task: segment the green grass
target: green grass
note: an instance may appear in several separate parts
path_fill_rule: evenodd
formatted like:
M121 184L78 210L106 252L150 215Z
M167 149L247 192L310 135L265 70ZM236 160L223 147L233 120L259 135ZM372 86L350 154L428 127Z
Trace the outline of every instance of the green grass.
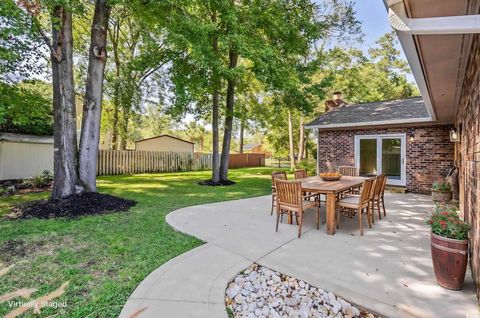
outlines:
M0 261L4 266L15 264L11 271L0 277L0 295L22 288L36 288L33 298L39 297L55 290L68 280L67 293L55 300L67 302L67 307L59 309L43 308L40 317L47 317L58 313L57 317L117 317L123 305L136 286L152 271L169 260L202 244L200 240L174 231L165 221L165 217L170 211L192 205L270 194L270 175L273 169L267 167L230 170L229 177L238 183L228 187L211 187L199 186L196 182L209 178L209 172L190 172L112 176L100 177L98 181L100 192L135 200L139 203L127 212L82 217L77 219L60 219L42 220L36 219L11 221L0 218ZM14 204L30 200L47 197L48 193L37 193L27 195L0 198L0 215L4 214ZM13 309L3 302L0 306L0 318ZM34 317L30 310L24 317Z

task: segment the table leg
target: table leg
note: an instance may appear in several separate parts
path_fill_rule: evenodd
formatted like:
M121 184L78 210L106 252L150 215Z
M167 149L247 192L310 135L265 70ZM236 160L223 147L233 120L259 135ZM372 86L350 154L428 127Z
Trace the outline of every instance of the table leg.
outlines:
M336 204L336 197L335 193L327 193L326 196L326 233L330 235L334 235L336 227L335 224L336 214L335 216Z

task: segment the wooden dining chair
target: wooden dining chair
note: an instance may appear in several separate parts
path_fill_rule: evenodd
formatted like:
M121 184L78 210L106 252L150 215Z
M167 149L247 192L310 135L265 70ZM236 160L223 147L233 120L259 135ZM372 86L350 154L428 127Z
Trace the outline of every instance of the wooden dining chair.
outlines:
M313 192L305 192L304 195L309 197L314 200L318 200L320 205L321 202L326 202L326 198L322 194ZM307 169L295 169L294 172L295 180L300 180L306 178L308 178L308 174L306 170Z
M357 167L353 166L339 166L338 169L338 173L339 173L346 176L359 176L359 170ZM360 188L358 187L346 191L346 193L353 194L359 194Z
M277 179L275 179L275 185L277 197L277 202L276 209L277 213L276 222L276 232L278 232L278 228L281 216L284 214L293 215L297 216L298 230L298 238L300 238L304 217L305 210L311 208L315 208L316 212L316 228L319 229L320 215L320 209L318 201L309 201L309 196L304 196L302 193L301 181L299 180L292 181Z
M295 169L294 171L294 175L296 180L303 179L308 177L308 174L306 170L304 169Z
M275 183L275 179L286 180L287 180L287 175L285 171L278 171L272 173L272 191L271 210L271 215L273 215L273 211L276 204L276 194Z
M353 166L339 166L338 168L338 172L343 175L348 176L359 176L359 170L357 167Z
M345 216L351 218L358 214L359 225L360 229L360 235L363 236L363 215L367 215L367 221L370 229L372 227L371 220L370 210L371 194L374 179L366 179L363 183L360 195L347 195L342 198L337 202L336 224L337 229L339 228L340 216Z
M381 207L382 205L384 217L385 215L386 217L386 212L384 200L384 194L386 185L387 177L385 174L380 174L382 175L377 176L375 185L372 198L371 199L372 220L374 223L374 219L373 217L375 209L377 207L379 220L382 218Z

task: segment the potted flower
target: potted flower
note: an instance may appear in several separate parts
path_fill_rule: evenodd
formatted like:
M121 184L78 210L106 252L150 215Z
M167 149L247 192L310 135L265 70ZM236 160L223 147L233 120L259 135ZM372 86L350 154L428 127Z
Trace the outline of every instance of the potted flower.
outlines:
M452 188L450 184L444 181L440 182L434 182L432 186L432 200L435 202L448 202L452 200Z
M433 214L425 221L431 228L431 251L434 270L437 282L439 285L447 289L458 290L462 289L466 271L468 258L468 233L471 227L460 219L455 207L437 206Z

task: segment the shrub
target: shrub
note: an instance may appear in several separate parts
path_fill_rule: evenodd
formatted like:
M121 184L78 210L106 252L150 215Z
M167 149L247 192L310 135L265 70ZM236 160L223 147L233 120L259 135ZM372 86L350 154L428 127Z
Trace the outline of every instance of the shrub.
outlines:
M315 175L316 173L316 161L314 160L310 160L306 159L297 163L296 167L299 169L305 169L309 174L310 175Z
M48 170L44 170L41 174L35 176L27 180L26 183L32 187L37 188L43 188L49 186L53 179L53 174L49 171Z
M467 239L470 226L462 220L460 219L456 208L454 207L442 205L437 205L434 212L431 216L426 219L426 224L428 224L431 228L432 233L440 236L459 240L463 240Z
M451 184L444 181L442 182L434 182L432 186L432 189L437 191L448 192L452 191Z

